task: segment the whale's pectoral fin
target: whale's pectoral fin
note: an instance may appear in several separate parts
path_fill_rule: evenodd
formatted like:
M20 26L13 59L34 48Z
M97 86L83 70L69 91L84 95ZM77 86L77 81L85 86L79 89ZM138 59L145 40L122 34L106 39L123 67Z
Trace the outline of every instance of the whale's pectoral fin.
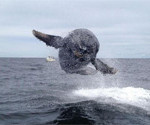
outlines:
M63 38L59 36L55 36L42 33L35 30L32 31L32 32L34 36L45 43L47 44L45 45L51 46L57 48L55 49L62 47L63 45L62 38L63 40Z
M96 70L97 70L103 73L104 74L114 74L118 71L117 70L111 67L110 67L99 59L95 59L91 61L94 66L95 66Z

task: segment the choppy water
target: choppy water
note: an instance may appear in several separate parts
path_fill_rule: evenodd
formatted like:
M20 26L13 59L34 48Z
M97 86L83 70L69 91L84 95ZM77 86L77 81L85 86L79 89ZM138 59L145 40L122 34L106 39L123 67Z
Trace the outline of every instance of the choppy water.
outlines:
M58 61L54 62L46 62L45 59L35 59L13 58L0 58L0 125L9 125L14 124L23 125L66 124L85 124L108 125L150 125L150 59L105 59L104 61L112 66L116 67L119 71L116 75L105 75L105 76L100 73L93 75L85 76L87 75L70 74L66 74L60 67Z

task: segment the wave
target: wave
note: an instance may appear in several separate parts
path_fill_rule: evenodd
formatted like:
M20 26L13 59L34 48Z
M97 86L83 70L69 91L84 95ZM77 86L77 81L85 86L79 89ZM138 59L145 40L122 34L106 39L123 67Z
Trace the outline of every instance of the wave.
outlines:
M106 103L120 103L127 104L139 107L144 109L150 111L150 90L148 90L141 88L127 87L121 88L115 87L111 87L113 88L100 88L92 89L84 88L72 91L75 96L81 97L87 99L93 100L98 102L102 102L102 101Z

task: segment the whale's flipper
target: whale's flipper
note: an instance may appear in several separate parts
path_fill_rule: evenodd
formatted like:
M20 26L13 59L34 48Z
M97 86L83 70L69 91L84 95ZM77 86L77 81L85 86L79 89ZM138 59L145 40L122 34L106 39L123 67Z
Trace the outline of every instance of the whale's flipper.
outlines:
M47 44L45 45L51 46L57 48L55 49L62 47L63 45L63 40L62 42L63 38L59 36L50 35L39 32L35 30L32 31L32 32L34 36L45 43Z
M91 61L94 66L95 66L96 70L97 70L103 73L104 74L114 74L118 71L117 70L111 67L110 67L99 59L95 59Z

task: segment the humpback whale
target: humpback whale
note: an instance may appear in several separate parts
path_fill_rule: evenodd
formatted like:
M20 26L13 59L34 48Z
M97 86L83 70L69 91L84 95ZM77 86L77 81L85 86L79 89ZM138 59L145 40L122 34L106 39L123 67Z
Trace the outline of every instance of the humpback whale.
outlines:
M109 66L96 57L97 54L99 50L99 42L97 38L90 30L86 29L76 29L71 32L65 37L64 38L60 36L46 34L35 30L32 31L33 35L40 40L44 42L48 46L55 47L53 48L59 49L59 60L62 71L63 70L67 73L75 73L84 75L86 74L90 74L90 70L87 70L87 65L91 62L94 66L96 70L95 69L96 72L99 71L103 73L104 74L114 74L118 71L116 69ZM91 72L93 72L92 69Z

